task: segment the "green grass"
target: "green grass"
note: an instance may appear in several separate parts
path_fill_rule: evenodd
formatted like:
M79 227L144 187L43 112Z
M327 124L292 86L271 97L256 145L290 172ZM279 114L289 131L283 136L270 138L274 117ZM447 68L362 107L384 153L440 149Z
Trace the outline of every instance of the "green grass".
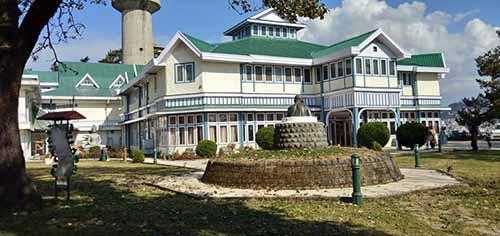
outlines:
M21 212L13 213L0 213L0 234L27 235L61 235L65 234L106 235L318 235L500 235L500 194L499 190L500 168L500 152L481 152L480 154L461 152L452 154L424 154L422 162L426 168L446 170L451 164L452 174L463 179L470 186L460 186L413 193L402 196L377 199L365 199L364 204L359 207L334 199L307 200L289 199L211 200L194 199L146 185L161 180L162 176L185 174L186 169L117 162L108 162L84 161L79 164L78 174L74 177L72 198L69 202L57 201L52 200L52 178L48 175L49 167L41 164L29 164L28 170L33 177L37 186L45 197L45 206L42 211L30 213ZM403 167L410 167L414 164L411 156L396 157L397 162Z
M256 161L263 160L277 159L281 160L286 159L294 160L315 159L322 159L345 158L350 158L353 153L357 153L361 155L361 157L378 156L383 155L383 153L364 148L362 149L345 148L343 147L329 146L329 147L314 149L294 149L272 150L268 150L260 149L256 150L252 149L248 150L239 150L236 152L227 155L219 159L223 159L228 161L237 160L237 161L246 160Z

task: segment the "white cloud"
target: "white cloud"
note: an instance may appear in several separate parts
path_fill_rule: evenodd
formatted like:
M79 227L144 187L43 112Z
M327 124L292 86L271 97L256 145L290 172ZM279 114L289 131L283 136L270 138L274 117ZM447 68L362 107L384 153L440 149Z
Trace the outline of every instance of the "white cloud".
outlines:
M121 47L121 43L120 38L107 39L105 38L88 38L84 36L85 38L78 40L73 40L66 43L61 43L55 47L58 58L62 61L78 61L87 56L91 59L90 62L96 62L104 57L109 50L113 49L117 49ZM39 53L39 57L35 62L31 57L25 67L28 68L38 70L49 70L54 60L54 56L52 50L46 49Z
M480 91L474 79L478 77L476 70L474 58L488 50L500 44L500 40L495 32L495 27L486 23L479 18L475 18L467 22L462 32L449 32L448 27L454 22L463 20L471 15L478 14L477 10L454 15L441 11L427 12L425 3L419 2L404 3L397 6L390 6L385 1L375 0L344 0L341 5L330 10L323 20L303 20L310 27L301 33L301 38L308 41L330 44L376 28L381 28L401 46L411 53L444 52L447 63L451 70L446 79L441 80L441 92L445 101L454 102L465 96L474 96Z

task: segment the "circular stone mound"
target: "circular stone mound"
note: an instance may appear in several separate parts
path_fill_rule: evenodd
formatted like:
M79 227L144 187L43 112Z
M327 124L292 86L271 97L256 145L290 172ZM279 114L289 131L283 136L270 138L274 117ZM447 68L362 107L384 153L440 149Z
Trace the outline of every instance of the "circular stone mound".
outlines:
M201 181L205 183L212 184L224 187L254 189L269 189L284 190L288 189L292 190L301 189L335 188L348 187L352 186L352 170L350 158L344 157L339 158L300 160L264 160L254 161L242 160L238 161L230 160L210 160ZM381 184L398 181L404 178L392 157L381 153L380 155L362 158L361 172L362 176L362 186Z
M314 148L325 147L328 145L327 140L324 124L321 122L295 122L291 123L279 123L275 125L275 146L281 149L300 148Z

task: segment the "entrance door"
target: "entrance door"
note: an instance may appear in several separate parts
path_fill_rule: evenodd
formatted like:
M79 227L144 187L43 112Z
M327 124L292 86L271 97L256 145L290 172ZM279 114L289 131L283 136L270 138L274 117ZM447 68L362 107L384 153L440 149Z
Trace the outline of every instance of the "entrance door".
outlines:
M351 121L349 120L334 120L332 123L331 129L333 143L334 145L347 146L352 146L352 139L351 132L352 128Z

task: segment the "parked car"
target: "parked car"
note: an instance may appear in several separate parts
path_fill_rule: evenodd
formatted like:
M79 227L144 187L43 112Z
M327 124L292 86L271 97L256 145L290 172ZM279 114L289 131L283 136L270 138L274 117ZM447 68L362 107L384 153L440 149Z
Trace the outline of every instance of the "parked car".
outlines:
M468 132L464 131L452 131L448 136L448 140L453 141L464 141L469 140L469 136Z

